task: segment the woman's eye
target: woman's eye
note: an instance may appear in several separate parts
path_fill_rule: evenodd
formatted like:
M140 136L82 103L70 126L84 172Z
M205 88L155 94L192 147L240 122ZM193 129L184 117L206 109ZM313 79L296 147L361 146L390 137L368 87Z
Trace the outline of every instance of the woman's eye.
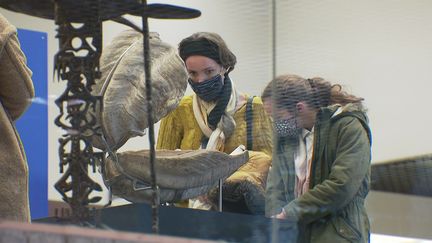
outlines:
M214 73L214 70L206 70L205 73L206 75L210 75Z

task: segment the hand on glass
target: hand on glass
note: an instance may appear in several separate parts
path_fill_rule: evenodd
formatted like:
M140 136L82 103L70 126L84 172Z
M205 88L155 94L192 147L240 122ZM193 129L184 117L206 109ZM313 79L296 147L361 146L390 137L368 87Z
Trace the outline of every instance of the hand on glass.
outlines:
M284 209L282 209L281 213L271 216L271 218L284 219L288 218L287 217Z

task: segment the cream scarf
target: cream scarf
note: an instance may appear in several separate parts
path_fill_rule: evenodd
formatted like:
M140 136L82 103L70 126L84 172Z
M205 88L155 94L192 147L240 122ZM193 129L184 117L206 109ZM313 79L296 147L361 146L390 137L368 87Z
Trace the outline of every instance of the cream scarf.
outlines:
M226 134L232 134L233 130L234 130L236 125L233 116L236 111L238 106L239 94L236 90L232 82L232 89L230 99L226 108L225 112L222 116L215 130L211 130L211 129L208 125L207 116L217 104L214 102L206 102L198 98L196 94L193 95L193 110L195 118L201 130L205 136L209 138L207 146L202 149L223 151L226 137Z
M193 96L193 110L195 118L200 128L205 136L209 138L209 140L206 147L201 149L224 151L225 138L226 139L225 133L231 134L235 128L236 125L233 116L239 106L239 102L240 98L239 94L236 90L232 82L232 89L230 99L227 105L225 112L222 116L217 126L217 128L213 131L208 125L207 116L217 104L214 102L206 102L202 100L195 94ZM201 195L196 198L189 199L189 208L201 209L202 210L209 210L212 208L212 204L205 195ZM225 131L228 129L233 130L231 131Z
M295 159L295 169L296 177L295 194L296 198L307 192L309 187L310 181L311 163L313 152L313 144L314 128L312 128L310 132L305 129L304 128L299 136L299 147L298 147Z

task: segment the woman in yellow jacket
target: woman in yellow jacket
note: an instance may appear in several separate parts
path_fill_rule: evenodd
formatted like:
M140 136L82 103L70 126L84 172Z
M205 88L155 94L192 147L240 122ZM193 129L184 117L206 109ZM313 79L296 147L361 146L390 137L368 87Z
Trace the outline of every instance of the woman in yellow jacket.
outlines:
M184 150L207 149L222 151L229 154L240 145L248 145L250 160L225 181L223 187L224 211L231 211L258 214L264 214L264 195L266 178L271 161L272 145L272 131L271 122L263 107L262 100L258 97L254 98L237 91L228 74L234 69L236 62L236 57L228 48L225 42L217 33L200 32L183 39L179 45L179 54L185 63L189 76L188 82L195 94L183 98L177 108L161 121L157 144L157 149L167 149L171 150L180 149ZM214 206L215 198L203 196L189 202L190 207L205 209L209 209ZM246 116L251 118L248 124ZM247 133L249 128L249 140ZM247 110L247 106L252 108Z

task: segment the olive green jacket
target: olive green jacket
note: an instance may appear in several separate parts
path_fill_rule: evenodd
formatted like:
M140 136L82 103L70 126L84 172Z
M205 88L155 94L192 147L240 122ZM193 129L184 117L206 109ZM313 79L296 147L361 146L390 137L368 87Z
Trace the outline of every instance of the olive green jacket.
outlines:
M296 220L305 227L300 237L306 242L369 242L370 229L369 222L364 205L364 200L369 190L371 150L371 136L367 118L365 114L360 107L351 104L341 108L342 112L334 115L339 106L331 106L320 110L317 115L317 121L314 128L314 149L311 168L310 186L308 191L298 198L294 197L295 178L294 155L297 141L282 139L278 143L276 155L273 156L273 163L268 178L266 193L266 215L271 216L280 213L283 208L288 218Z

